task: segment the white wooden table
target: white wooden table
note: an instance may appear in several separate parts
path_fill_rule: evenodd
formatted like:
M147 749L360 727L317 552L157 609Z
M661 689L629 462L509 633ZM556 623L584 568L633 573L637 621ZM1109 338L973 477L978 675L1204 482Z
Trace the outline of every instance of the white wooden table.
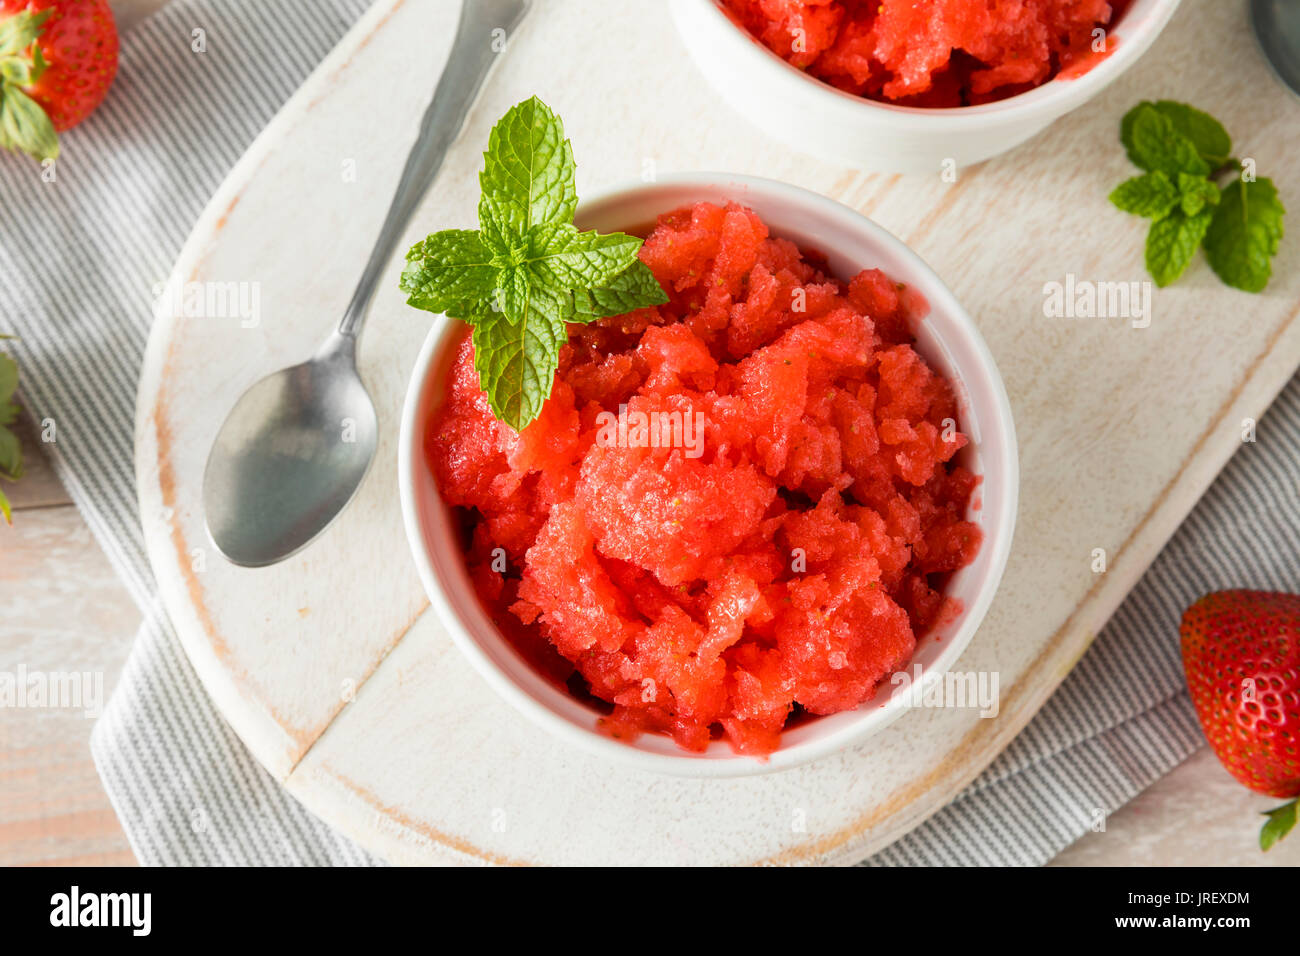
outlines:
M14 529L0 528L0 592L5 595L5 612L0 617L0 669L54 667L103 672L106 693L111 691L140 617L44 459L31 429L25 435L30 472L21 484L7 488L17 507ZM96 775L86 745L92 723L78 714L51 710L9 710L0 716L0 864L119 864L132 862L132 855ZM1209 750L1203 750L1108 820L1106 832L1089 834L1054 861L1058 865L1300 864L1300 837L1261 857L1254 844L1259 812L1277 802L1245 791L1222 770ZM113 0L123 30L167 0Z

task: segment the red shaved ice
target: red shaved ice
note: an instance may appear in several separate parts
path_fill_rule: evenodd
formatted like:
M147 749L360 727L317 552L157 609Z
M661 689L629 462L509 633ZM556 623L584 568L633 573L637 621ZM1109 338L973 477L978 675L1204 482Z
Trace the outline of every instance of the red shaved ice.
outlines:
M841 283L742 205L700 203L661 216L640 253L670 298L665 305L570 328L553 389L539 417L519 433L494 419L477 381L469 335L458 344L445 399L430 423L424 446L443 498L462 519L466 560L478 597L505 635L536 668L603 711L604 728L620 738L658 731L694 752L723 737L739 752L761 756L773 751L793 714L829 714L858 707L911 658L917 639L960 608L942 593L947 576L974 560L982 535L966 516L979 479L952 459L965 443L952 386L914 350L912 330L927 309L920 295L872 269ZM637 420L682 423L679 431L634 433Z
M1111 51L1114 43L1106 39L1098 52L1096 30L1103 30L1122 13L1129 0L722 0L736 22L797 68L842 90L869 98L913 106L956 107L1001 99L1037 87L1057 74L1076 75Z

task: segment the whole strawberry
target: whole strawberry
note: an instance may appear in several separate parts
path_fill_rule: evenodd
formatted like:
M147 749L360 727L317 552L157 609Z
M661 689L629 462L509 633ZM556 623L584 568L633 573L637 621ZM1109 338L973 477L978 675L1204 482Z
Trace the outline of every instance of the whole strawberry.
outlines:
M1231 590L1208 594L1186 610L1181 625L1182 654L1189 691L1205 734L1224 767L1248 788L1274 797L1300 797L1300 596L1274 592ZM1267 850L1295 824L1297 804L1295 800L1270 812L1261 834L1261 846Z
M112 83L117 70L119 46L116 28L107 0L0 0L0 146L23 151L40 160L56 158L59 150L57 133L75 127L99 106Z

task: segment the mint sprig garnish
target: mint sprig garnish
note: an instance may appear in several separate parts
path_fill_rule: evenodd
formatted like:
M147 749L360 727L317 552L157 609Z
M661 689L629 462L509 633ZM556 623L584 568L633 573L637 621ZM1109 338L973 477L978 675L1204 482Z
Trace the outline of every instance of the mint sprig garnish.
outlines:
M518 431L538 416L552 388L560 352L567 339L567 324L587 322L666 302L668 297L638 255L643 240L626 234L579 231L573 223L577 202L573 153L560 119L536 96L511 108L492 130L480 177L479 230L447 230L433 234L410 248L400 284L411 306L460 318L472 325L476 369L494 415Z
M1146 242L1145 264L1157 286L1167 286L1183 274L1198 248L1204 247L1210 266L1227 285L1251 292L1263 291L1271 276L1271 262L1283 234L1284 207L1271 180L1247 176L1241 162L1231 157L1232 140L1221 122L1193 107L1170 100L1140 102L1121 120L1121 139L1131 161L1145 172L1118 185L1109 198L1119 209L1153 220ZM1219 178L1230 173L1234 178L1221 188Z

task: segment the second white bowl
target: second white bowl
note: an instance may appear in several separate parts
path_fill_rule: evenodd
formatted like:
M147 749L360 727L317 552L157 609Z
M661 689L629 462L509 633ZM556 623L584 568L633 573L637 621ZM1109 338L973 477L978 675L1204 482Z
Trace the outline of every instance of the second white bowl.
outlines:
M773 137L801 151L877 172L941 172L948 161L963 167L1005 152L1037 134L1059 117L1083 104L1131 66L1148 48L1176 10L1179 0L1135 0L1108 32L1115 51L1078 77L1053 79L1034 89L994 103L950 109L901 107L844 92L801 71L779 57L732 20L715 0L670 0L673 17L684 42L705 78L733 108Z

